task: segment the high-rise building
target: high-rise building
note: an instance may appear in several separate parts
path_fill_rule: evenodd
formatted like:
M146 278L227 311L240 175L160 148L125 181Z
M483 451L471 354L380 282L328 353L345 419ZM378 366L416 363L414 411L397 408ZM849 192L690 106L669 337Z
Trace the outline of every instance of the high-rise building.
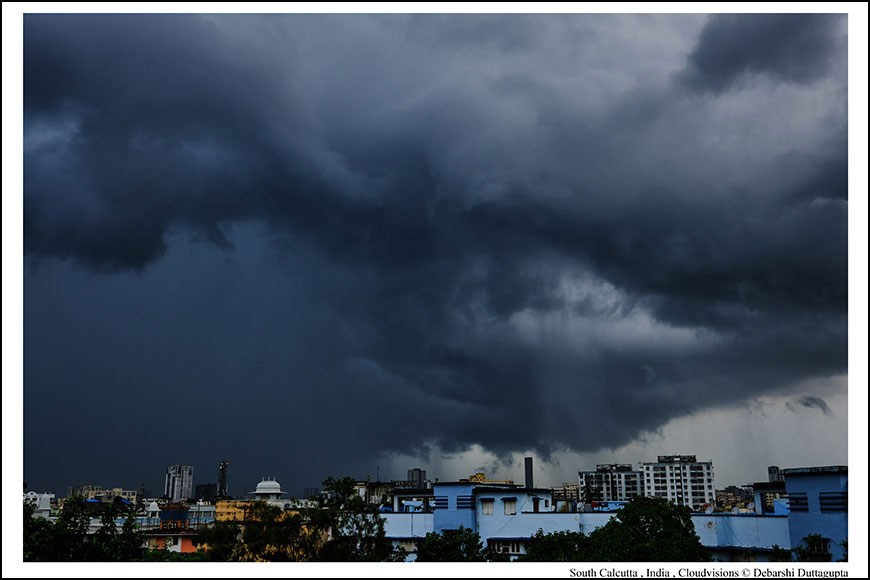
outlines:
M227 488L227 474L229 462L224 460L219 463L219 469L217 489L217 497L228 497Z
M633 497L644 494L643 472L633 470L631 464L598 464L595 471L578 472L579 498L584 501L630 501Z
M525 477L525 482L526 488L530 489L534 488L533 469L533 457L524 457Z
M422 489L426 488L427 484L427 472L419 468L415 468L407 471L407 478L408 482L412 484L414 488L418 489Z
M674 504L688 506L694 510L699 511L705 507L715 505L714 475L712 462L698 462L695 455L671 455L667 456L658 456L658 462L647 462L641 464L644 478L644 495L651 497L658 497L667 499Z
M195 499L207 501L214 501L217 494L217 485L213 483L207 483L205 484L197 484L195 487Z
M166 469L164 495L172 501L182 501L193 497L193 467L184 465L169 465Z

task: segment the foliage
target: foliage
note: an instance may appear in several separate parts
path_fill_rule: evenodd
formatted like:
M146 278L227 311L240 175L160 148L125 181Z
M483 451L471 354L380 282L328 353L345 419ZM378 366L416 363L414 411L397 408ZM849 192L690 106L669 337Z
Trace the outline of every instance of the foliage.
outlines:
M325 534L329 539L320 544L313 559L321 561L367 561L376 562L404 560L406 554L403 550L394 548L390 539L386 537L383 520L379 514L378 508L367 503L355 490L355 481L347 476L339 480L329 477L322 482L325 497L321 509L313 511L310 521L312 529Z
M793 561L792 551L781 547L777 544L774 544L771 554L769 556L769 562L789 562Z
M810 534L804 540L806 547L802 546L798 546L791 550L795 553L797 562L830 562L832 558L832 554L824 549L827 541L819 534Z
M478 534L467 528L461 527L457 530L445 530L441 533L431 532L427 534L424 539L417 543L417 562L483 562L487 560L487 554Z
M546 534L540 529L526 544L525 548L526 554L517 559L521 561L536 562L553 562L576 561L583 550L587 537L581 532L564 531Z
M836 561L841 562L848 562L848 541L844 539L844 540L841 541L839 545L840 545L843 551L843 557Z
M86 509L85 501L80 497L74 497L67 500L64 510L55 522L39 517L34 517L35 507L31 502L24 502L24 560L48 562L77 561L109 561L114 562L139 560L144 552L144 535L137 529L134 510L114 504L107 506L101 517L101 527L95 534L87 535L91 518ZM121 531L116 527L115 519L126 516Z
M241 524L221 522L199 531L193 542L202 548L211 560L218 561L395 561L404 559L406 552L394 549L384 530L384 523L376 507L366 503L355 491L355 481L351 478L334 479L330 477L323 482L326 497L318 508L299 513L290 513L262 502L255 503L250 518Z
M662 499L639 496L627 504L604 526L586 535L580 532L559 532L545 535L541 530L527 542L526 554L521 560L532 561L711 561L710 552L700 542L693 525L690 508L674 505Z
M638 496L627 504L604 526L589 534L587 559L594 561L711 561L710 552L700 542L691 519L691 511L688 507L675 505L661 498Z

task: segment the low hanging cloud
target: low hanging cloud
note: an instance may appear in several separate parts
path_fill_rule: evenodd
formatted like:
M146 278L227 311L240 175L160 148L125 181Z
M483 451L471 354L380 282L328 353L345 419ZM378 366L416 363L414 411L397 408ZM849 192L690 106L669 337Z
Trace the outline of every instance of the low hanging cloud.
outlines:
M824 415L828 416L832 415L831 410L825 401L825 400L819 397L809 396L806 395L796 399L789 404L789 408L793 410L797 405L807 408L816 408L822 411Z
M227 318L264 307L260 294L293 280L296 303L277 301L247 337L264 352L285 352L283 362L240 346L200 368L204 384L188 381L193 394L220 388L232 359L275 400L301 406L299 420L274 427L290 440L317 426L326 410L359 439L338 451L323 443L321 453L344 457L384 450L463 450L476 443L497 454L532 448L544 456L564 448L585 451L620 445L679 416L769 393L788 393L797 382L846 372L847 301L845 17L812 15L762 16L364 16L26 15L24 23L25 127L24 251L33 264L60 258L80 266L95 285L131 271L172 284L178 273L168 266L181 230L221 249L232 270L275 250L283 254L252 288L236 280L238 297L215 305ZM27 328L50 333L52 320L30 317ZM297 322L276 326L300 304L310 305ZM289 367L305 396L281 386ZM213 334L236 346L234 330L220 328ZM822 398L804 397L799 403L827 410ZM737 80L750 73L767 81L742 86ZM25 390L55 388L28 378ZM53 356L47 343L33 346L36 355ZM200 300L180 294L194 312ZM687 86L711 92L701 100Z

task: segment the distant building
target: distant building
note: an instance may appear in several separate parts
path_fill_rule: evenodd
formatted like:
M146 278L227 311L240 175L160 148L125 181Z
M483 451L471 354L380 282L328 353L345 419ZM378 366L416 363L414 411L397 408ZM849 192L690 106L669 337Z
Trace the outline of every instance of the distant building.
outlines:
M703 511L705 507L715 505L714 475L712 462L698 462L695 455L670 455L666 456L658 456L658 462L641 463L644 479L644 495L651 497L658 497L666 499L677 505L687 506L696 511Z
M110 499L118 497L133 504L137 502L139 495L136 490L125 490L120 487L104 489L100 486L94 485L86 485L82 486L69 488L67 497L80 496L86 500L103 499Z
M199 500L212 501L216 498L218 486L213 483L208 483L204 484L199 484L195 486L195 493L193 497Z
M634 497L644 494L644 481L643 472L633 470L631 464L598 464L595 471L578 472L578 499L585 502L602 502L629 501Z
M145 531L149 549L163 549L175 552L186 553L196 552L196 547L192 541L195 531L191 528L189 520L189 507L182 503L172 503L164 506L159 513L159 526Z
M787 504L783 507L783 502L778 500L785 500L787 495L784 481L780 480L779 481L757 482L753 484L754 501L756 513L763 515L770 514L784 515L787 511Z
M414 468L407 471L407 479L413 488L419 489L423 489L428 486L427 473L425 470L418 468Z
M321 493L321 488L317 487L304 487L303 490L302 499L310 499L315 498L315 499L319 497Z
M169 465L166 469L164 495L172 502L183 501L193 497L193 467L184 465Z
M773 482L784 482L784 477L781 469L777 466L773 465L768 467L768 481L772 483Z
M220 462L219 467L218 481L217 488L217 496L222 497L228 497L227 479L227 475L229 462L225 460Z
M283 506L286 501L280 498L284 493L281 488L280 484L276 481L274 477L264 477L251 495L255 500L264 501L269 504Z

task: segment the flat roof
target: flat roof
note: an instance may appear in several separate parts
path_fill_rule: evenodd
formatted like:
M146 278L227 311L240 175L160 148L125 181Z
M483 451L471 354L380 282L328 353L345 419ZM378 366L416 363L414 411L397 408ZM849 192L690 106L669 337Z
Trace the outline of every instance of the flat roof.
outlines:
M810 475L822 473L832 474L841 473L845 474L849 471L847 466L819 466L815 467L807 467L797 468L781 469L781 475Z

